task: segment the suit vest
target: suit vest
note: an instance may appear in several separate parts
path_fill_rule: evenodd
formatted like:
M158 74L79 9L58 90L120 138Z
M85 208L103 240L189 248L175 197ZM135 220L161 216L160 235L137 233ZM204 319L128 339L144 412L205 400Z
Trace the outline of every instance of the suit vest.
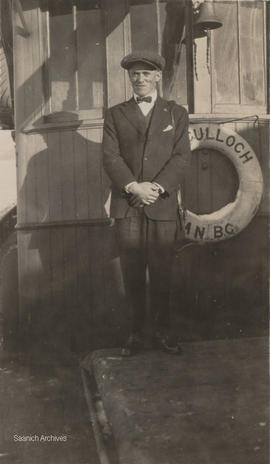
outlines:
M155 106L151 109L149 113L145 116L140 109L138 103L137 106L137 111L136 111L138 118L138 126L142 127L143 125L145 138L147 135L147 133L151 122L153 111L155 107Z
M141 130L141 131L144 135L143 147L142 156L142 161L144 155L145 145L147 141L148 132L150 125L153 113L155 106L151 109L149 113L145 116L140 109L138 103L137 105L137 109L136 113L138 118L138 126ZM143 171L141 171L138 180L141 181L143 176Z

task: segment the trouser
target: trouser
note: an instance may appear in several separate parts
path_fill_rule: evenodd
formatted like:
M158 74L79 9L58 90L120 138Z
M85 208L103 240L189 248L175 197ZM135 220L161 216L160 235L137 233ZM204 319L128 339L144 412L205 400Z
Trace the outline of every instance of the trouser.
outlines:
M132 329L135 333L143 330L146 308L146 269L148 266L150 285L150 303L152 316L155 326L155 330L161 330L169 328L170 322L170 311L169 306L171 277L175 244L177 233L178 221L158 221L152 220L141 214L140 216L116 219L115 224L119 247L120 259L123 277L127 296L132 312Z

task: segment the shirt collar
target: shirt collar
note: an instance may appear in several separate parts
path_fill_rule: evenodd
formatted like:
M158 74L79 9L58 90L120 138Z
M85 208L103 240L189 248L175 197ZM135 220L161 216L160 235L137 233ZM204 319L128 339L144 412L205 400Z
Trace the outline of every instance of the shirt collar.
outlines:
M157 90L155 89L154 91L144 96L151 96L152 98L152 104L154 104L157 98ZM134 93L133 96L135 100L136 102L136 100L138 96L138 95Z

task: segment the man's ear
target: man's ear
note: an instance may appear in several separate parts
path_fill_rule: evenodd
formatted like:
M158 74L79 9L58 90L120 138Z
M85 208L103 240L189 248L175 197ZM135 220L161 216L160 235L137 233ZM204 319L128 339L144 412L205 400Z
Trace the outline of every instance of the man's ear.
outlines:
M159 82L161 78L162 73L160 72L162 71L156 71L156 75L155 78L156 82Z

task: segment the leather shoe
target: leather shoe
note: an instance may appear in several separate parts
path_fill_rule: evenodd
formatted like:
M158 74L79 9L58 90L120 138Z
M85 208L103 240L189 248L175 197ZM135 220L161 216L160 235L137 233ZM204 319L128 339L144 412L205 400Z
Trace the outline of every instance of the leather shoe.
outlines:
M160 349L166 353L175 355L179 355L182 354L182 349L178 337L165 334L161 332L156 332L153 337L153 344L152 344L154 349Z
M128 338L126 345L121 350L121 355L125 357L129 357L134 355L143 350L144 346L143 340L140 334L131 334Z

